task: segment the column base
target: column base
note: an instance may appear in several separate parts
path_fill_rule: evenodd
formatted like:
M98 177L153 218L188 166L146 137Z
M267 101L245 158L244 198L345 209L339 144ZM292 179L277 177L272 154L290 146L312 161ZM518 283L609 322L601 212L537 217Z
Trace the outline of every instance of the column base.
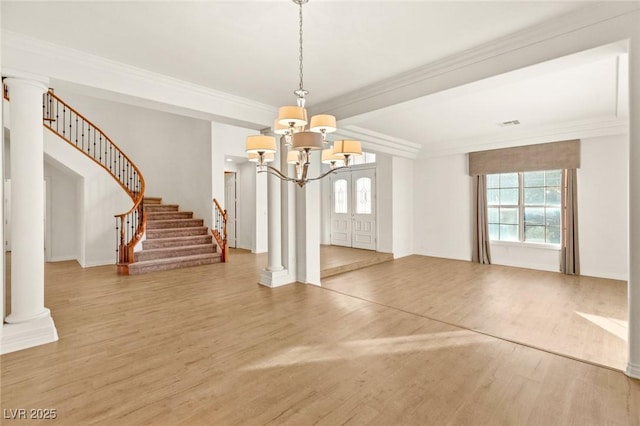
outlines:
M295 277L290 276L289 271L285 269L278 271L273 271L266 269L262 271L260 279L259 284L272 288L294 283L296 282Z
M47 315L34 320L12 324L3 324L2 329L2 335L0 339L0 353L4 354L21 350L57 341L58 337L56 328L52 318L47 311Z
M16 324L33 321L43 318L50 317L50 310L47 308L43 308L43 310L35 314L27 315L16 315L12 313L5 318L5 322L12 324Z
M626 373L626 375L632 378L639 379L640 379L640 365L629 362L627 366Z

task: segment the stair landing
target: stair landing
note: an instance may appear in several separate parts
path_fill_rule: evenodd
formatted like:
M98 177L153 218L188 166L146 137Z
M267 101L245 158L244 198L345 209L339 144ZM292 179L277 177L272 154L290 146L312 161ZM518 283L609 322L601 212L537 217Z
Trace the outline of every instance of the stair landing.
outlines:
M142 242L142 250L135 252L135 262L128 265L128 275L136 275L151 272L217 263L221 262L221 253L216 251L217 247L202 220L193 218L193 212L181 211L177 204L162 204L162 199L158 197L144 197L144 207L147 217L146 240Z

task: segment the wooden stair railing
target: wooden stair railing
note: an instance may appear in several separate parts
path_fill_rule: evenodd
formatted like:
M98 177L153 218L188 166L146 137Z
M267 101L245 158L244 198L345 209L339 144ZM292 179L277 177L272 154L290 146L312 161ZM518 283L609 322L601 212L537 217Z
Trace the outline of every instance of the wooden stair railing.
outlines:
M146 223L143 201L145 189L145 181L139 169L110 138L90 121L55 95L52 90L44 94L43 115L43 125L52 132L67 142L94 161L114 178L133 201L133 206L126 212L115 215L116 221L116 237L117 241L116 258L118 273L128 274L128 264L134 263L134 247L144 234ZM5 96L8 95L5 88Z
M138 168L108 136L87 119L59 98L51 90L44 95L43 102L43 125L48 129L76 148L99 165L113 177L131 198L134 204L129 211L116 215L116 234L117 238L116 259L119 273L128 273L127 265L134 262L134 247L144 234L146 223L143 203L145 187L144 179ZM10 102L8 87L3 84L3 98Z
M227 210L223 210L218 201L214 197L213 201L214 207L214 227L211 232L218 245L221 249L221 262L228 262L229 252L227 237L227 225L228 215Z

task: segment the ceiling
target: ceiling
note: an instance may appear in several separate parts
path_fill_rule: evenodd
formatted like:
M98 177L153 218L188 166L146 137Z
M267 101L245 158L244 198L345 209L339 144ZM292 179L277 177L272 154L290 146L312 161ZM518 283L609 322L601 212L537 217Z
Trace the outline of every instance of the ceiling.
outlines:
M298 84L297 6L288 0L252 1L75 2L15 2L3 0L1 4L2 28L274 106L290 104ZM394 76L589 6L589 2L500 1L496 2L356 1L311 0L304 8L304 80L310 104L328 101ZM362 134L382 134L417 146L423 156L466 150L492 135L514 133L513 129L498 126L503 121L520 120L519 132L571 122L615 117L619 113L620 57L625 49L618 46L535 70L527 70L439 93L341 121L340 126Z

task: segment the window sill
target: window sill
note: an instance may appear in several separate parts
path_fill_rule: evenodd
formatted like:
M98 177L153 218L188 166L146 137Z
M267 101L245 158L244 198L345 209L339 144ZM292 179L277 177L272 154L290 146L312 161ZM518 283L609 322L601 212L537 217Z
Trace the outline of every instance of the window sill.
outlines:
M559 244L558 245L554 244L538 243L530 243L510 241L490 241L490 245L509 247L526 248L544 250L556 251L560 251L561 248Z

